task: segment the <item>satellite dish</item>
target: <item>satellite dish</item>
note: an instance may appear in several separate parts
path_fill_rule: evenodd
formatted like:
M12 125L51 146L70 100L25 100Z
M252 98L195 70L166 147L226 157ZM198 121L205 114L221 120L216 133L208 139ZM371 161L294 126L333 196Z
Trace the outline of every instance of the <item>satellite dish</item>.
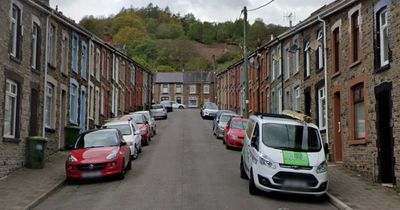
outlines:
M313 40L312 42L311 40L310 47L313 51L316 51L317 50L319 46L319 42L317 40Z

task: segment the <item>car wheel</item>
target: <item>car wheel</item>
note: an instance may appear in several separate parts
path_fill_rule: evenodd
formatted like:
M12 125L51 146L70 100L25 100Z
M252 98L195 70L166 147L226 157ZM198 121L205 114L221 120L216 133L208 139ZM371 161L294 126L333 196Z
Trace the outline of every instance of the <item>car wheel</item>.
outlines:
M179 109L183 109L184 107L183 106L179 106L178 110Z
M132 158L130 158L128 164L126 168L126 170L131 170L132 168ZM137 155L137 150L136 153ZM137 156L136 155L136 157L137 157Z
M252 171L250 171L249 187L249 194L254 195L258 195L260 194L260 190L256 187Z
M138 150L139 153L142 153L142 146L140 146Z
M242 156L241 158L240 165L240 177L243 179L248 179L248 177L244 169L243 160Z
M125 163L125 161L123 161L123 166L121 171L118 177L118 179L123 180L125 178L126 172L126 168L124 167Z
M135 159L133 160L137 159L138 155L138 150L136 145L135 144L135 149L132 155L132 159Z

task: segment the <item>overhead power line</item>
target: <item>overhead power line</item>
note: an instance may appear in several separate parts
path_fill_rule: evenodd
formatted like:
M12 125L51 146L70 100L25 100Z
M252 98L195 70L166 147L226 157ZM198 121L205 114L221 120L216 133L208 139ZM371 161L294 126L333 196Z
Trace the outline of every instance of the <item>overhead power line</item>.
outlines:
M264 7L272 3L273 2L275 1L273 0L272 0L267 3L258 7L253 9L249 9L247 10L248 12L255 11Z

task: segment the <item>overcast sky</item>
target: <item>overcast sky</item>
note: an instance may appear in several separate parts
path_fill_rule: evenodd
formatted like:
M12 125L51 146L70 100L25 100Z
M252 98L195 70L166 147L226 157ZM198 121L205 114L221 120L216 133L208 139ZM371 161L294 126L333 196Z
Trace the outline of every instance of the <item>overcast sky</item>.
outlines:
M59 9L67 16L78 22L86 15L103 16L107 16L118 13L122 7L144 7L151 3L162 8L168 6L173 13L178 13L182 14L193 13L196 17L203 21L217 22L221 22L238 19L243 6L247 6L250 9L258 7L270 1L271 0L173 0L169 1L165 0L79 0L50 0L50 4L54 9L57 4ZM294 13L294 23L305 19L314 11L326 4L334 0L275 0L272 4L253 12L249 12L249 20L252 21L257 18L262 18L265 23L271 23L283 25L288 25L288 19L284 17L291 13Z

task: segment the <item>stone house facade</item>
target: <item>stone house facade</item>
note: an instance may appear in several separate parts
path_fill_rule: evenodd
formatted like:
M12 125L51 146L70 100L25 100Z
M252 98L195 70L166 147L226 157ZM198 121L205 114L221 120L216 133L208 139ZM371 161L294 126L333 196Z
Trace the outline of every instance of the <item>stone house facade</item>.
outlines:
M151 85L152 73L135 62L125 54L79 26L73 21L67 18L60 12L49 7L49 2L45 0L6 0L0 6L0 25L4 26L0 36L0 84L3 88L0 92L0 133L1 137L0 146L0 178L25 164L25 157L26 143L29 137L38 136L46 137L48 141L46 150L48 155L52 154L74 142L75 138L72 133L85 131L99 126L111 117L115 117L125 112L125 104L116 102L117 96L112 94L112 90L122 93L126 86L138 84L136 78L128 84L124 82L125 76L121 75L122 82L115 86L114 76L125 72L125 69L121 69L113 58L117 57L124 64L140 69L147 74L147 80L142 84L145 88ZM140 103L148 102L152 95L148 91L140 95L134 95ZM138 104L134 107L126 107L133 110L144 105ZM118 109L120 112L111 112Z
M260 102L264 112L280 113L284 109L299 111L311 116L320 128L325 142L329 143L330 149L329 159L356 171L374 181L394 186L398 189L396 184L399 180L400 168L397 160L400 156L398 143L399 139L398 113L399 93L395 89L399 74L395 70L399 64L400 54L397 39L400 13L398 1L384 0L373 1L369 0L338 0L315 11L305 20L294 26L262 47L261 54L270 64L266 64L269 78L263 77L262 89L270 94L258 95L254 91L254 86L251 64L249 68L249 98L263 98ZM227 99L226 82L230 77L230 73L235 71L232 66L217 74L218 88L218 100L220 108L230 108ZM248 58L250 64L253 56L252 52ZM250 99L251 110L256 109ZM244 61L240 61L234 66L241 66Z

